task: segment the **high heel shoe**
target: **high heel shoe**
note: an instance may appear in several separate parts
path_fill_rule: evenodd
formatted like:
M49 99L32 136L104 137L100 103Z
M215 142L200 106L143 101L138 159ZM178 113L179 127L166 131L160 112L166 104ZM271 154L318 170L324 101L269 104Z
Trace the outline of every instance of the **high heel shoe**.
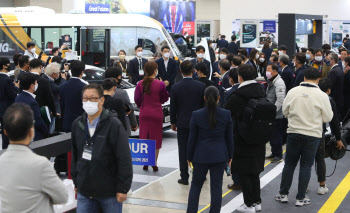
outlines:
M147 171L148 170L148 166L144 166L143 169L143 170Z
M159 170L157 166L152 166L154 172L157 172Z

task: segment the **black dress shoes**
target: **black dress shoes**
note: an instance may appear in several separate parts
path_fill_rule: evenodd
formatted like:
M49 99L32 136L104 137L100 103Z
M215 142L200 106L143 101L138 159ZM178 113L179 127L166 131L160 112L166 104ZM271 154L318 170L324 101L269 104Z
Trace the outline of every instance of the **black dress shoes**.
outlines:
M180 179L178 181L179 184L188 185L189 185L189 184L188 180Z

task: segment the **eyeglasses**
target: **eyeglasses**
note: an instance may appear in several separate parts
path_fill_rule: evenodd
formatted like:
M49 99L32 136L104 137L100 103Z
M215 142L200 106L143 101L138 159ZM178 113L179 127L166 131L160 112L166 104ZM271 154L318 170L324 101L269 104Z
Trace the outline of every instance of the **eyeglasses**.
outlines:
M91 101L92 102L97 102L101 99L98 97L92 97L90 98L86 97L82 97L83 102Z

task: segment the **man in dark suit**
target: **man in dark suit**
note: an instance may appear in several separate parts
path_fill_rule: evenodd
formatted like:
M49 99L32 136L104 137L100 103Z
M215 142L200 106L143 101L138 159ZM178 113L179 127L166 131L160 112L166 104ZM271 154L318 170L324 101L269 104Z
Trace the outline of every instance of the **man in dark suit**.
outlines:
M221 59L213 63L213 72L212 79L210 80L214 81L216 86L217 86L218 88L220 79L219 77L215 77L215 73L222 74L220 73L219 64L220 60L222 60L224 59L228 59L229 52L228 51L226 48L221 48L219 52L219 58ZM233 54L231 57L233 58Z
M216 84L212 81L206 78L207 74L208 76L208 71L206 66L204 62L200 62L196 64L195 63L194 69L195 67L195 71L199 78L198 81L199 81L205 84L207 86L205 87L213 86Z
M238 55L238 49L240 48L238 44L237 42L236 44L236 37L237 39L236 35L232 35L231 38L232 42L231 40L231 43L229 43L227 48L229 53L231 53L235 55Z
M345 67L345 61L344 61L347 56L348 58L348 51L345 49L341 49L340 52L340 59L338 63L338 64L342 71L344 71Z
M194 65L199 62L203 62L202 61L207 65L208 70L210 74L211 75L207 75L207 80L212 75L211 70L211 65L209 61L204 58L205 56L205 48L202 46L200 45L196 47L196 53L197 57L195 59L191 59L190 63L191 62ZM198 77L196 73L193 73L193 77L196 81L198 78Z
M334 53L333 53L329 55L331 69L328 75L328 80L329 78L332 84L331 89L331 95L330 95L335 102L336 103L340 118L341 117L345 115L343 115L344 99L343 89L344 87L344 73L342 69L338 64L338 59L339 61L338 55Z
M63 115L63 130L70 133L72 124L75 119L83 114L84 112L82 105L82 90L84 86L88 84L88 83L82 80L82 76L85 69L85 64L80 61L73 61L70 65L72 76L70 80L69 80L59 88L59 92L61 103L61 111Z
M228 46L228 41L224 39L227 37L225 35L221 35L221 39L219 40L218 40L217 44L219 49L223 48L227 48Z
M135 52L136 56L135 58L129 61L129 74L131 78L132 82L132 84L136 85L138 82L144 78L144 66L147 61L148 63L148 60L144 58L142 58L143 53L143 49L142 46L138 45L135 48Z
M8 58L6 57L0 57L0 123L2 128L4 127L3 122L2 122L4 114L7 108L14 102L17 95L17 92L18 88L16 88L13 82L7 74L9 72L10 68L10 62ZM2 149L6 149L9 143L8 137L4 134L4 133L2 129Z
M30 72L36 76L36 79L38 84L38 88L35 92L36 98L35 98L40 107L44 107L47 106L53 116L57 117L56 107L54 103L54 100L52 91L51 86L49 80L45 79L46 78L41 77L42 73L42 61L39 59L32 59L29 64L30 68Z
M240 85L238 79L238 73L237 68L234 68L230 70L228 74L229 76L230 85L232 86L231 88L227 88L225 94L224 92L224 97L222 105L224 106L226 102L227 102L229 98L233 93L234 91L238 89L239 85Z
M193 65L190 61L186 60L182 62L180 71L183 73L184 79L177 83L173 85L171 92L170 106L171 126L172 130L178 132L177 137L178 138L179 162L181 175L181 179L178 180L178 183L188 185L188 181L189 177L187 159L187 145L189 134L189 125L192 112L197 110L201 108L204 104L204 91L206 87L204 83L197 81L193 80L192 76L193 74Z
M162 54L162 58L159 59L155 61L158 65L158 76L160 79L160 80L164 82L166 87L167 91L170 92L172 86L175 82L175 79L178 72L178 68L177 63L174 59L170 58L170 50L169 46L164 46L161 48Z
M24 73L21 78L20 83L20 87L23 91L16 97L15 102L18 103L22 103L26 104L30 106L32 110L34 115L34 119L35 123L34 122L35 134L34 141L40 140L46 138L48 135L48 128L43 120L41 116L40 107L36 100L35 101L35 97L34 93L38 87L37 80L36 81L37 77L34 74L30 73Z
M17 80L20 80L22 74L26 73L27 71L28 73L30 68L29 67L30 57L28 56L21 56L20 58L19 56L19 61L20 71L17 77Z
M283 55L279 57L279 63L281 70L282 68L281 76L285 84L286 88L286 89L287 94L289 90L293 88L293 72L289 65L288 67L289 61L289 56L287 55Z
M252 66L253 66L253 65L250 61L248 57L248 53L247 49L243 48L238 50L238 55L241 55L242 59L242 64L248 64Z
M295 57L295 66L296 70L295 74L294 87L299 86L302 81L303 83L304 79L304 74L307 68L305 64L306 60L306 58L305 54L301 53L297 53Z
M219 93L220 95L220 104L219 104L222 108L223 104L224 94L226 91L226 89L231 87L228 73L231 68L231 64L229 60L228 59L224 59L220 61L219 65L220 71L222 74L220 77Z

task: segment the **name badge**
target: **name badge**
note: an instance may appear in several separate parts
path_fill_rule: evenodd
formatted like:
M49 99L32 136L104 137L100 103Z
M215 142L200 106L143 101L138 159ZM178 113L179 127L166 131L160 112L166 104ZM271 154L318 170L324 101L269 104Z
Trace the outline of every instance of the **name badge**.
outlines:
M139 70L139 74L140 76L144 75L144 70Z
M82 156L83 159L91 161L92 157L92 149L89 147L84 147L84 148Z

